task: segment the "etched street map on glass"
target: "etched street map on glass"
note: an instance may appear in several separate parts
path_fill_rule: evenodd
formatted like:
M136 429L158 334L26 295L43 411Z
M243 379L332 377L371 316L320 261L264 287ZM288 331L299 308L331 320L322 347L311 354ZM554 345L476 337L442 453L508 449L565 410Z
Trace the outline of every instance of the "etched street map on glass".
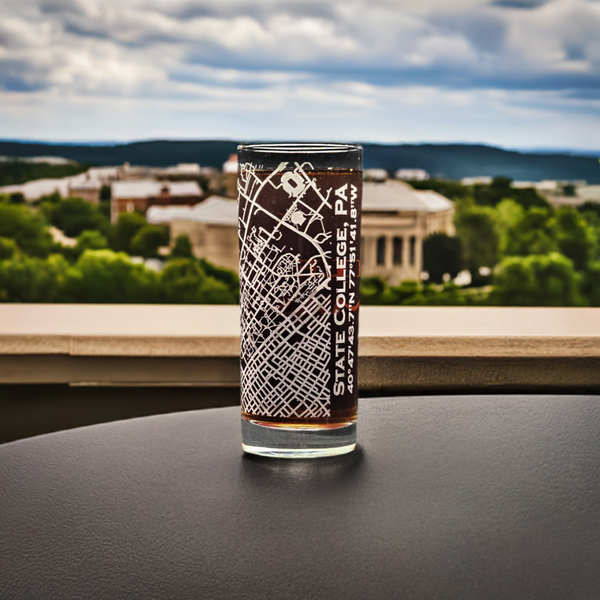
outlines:
M313 172L310 164L291 164L283 162L276 169L267 171L248 163L240 165L239 182L240 302L242 308L241 337L241 369L242 411L250 415L288 419L316 419L330 417L336 406L343 407L356 393L356 346L359 262L357 249L360 239L360 172Z

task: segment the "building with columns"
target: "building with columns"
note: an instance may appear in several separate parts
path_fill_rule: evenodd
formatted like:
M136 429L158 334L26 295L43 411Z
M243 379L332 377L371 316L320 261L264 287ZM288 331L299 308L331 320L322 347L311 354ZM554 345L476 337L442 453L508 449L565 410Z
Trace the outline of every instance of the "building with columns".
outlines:
M361 231L361 277L379 276L394 285L404 280L419 280L423 269L423 241L428 235L438 232L454 235L455 230L453 225L454 207L450 200L433 191L419 191L400 181L387 180L383 182L364 182Z
M364 181L361 242L361 273L363 277L380 276L393 285L407 279L418 280L423 269L422 241L431 233L440 232L454 235L453 221L454 207L451 201L433 191L419 191L400 181L387 181L378 182ZM216 264L238 272L237 202L223 197L213 196L193 207L183 206L151 206L146 215L149 222L170 225L172 242L179 235L187 235L191 241L194 254Z

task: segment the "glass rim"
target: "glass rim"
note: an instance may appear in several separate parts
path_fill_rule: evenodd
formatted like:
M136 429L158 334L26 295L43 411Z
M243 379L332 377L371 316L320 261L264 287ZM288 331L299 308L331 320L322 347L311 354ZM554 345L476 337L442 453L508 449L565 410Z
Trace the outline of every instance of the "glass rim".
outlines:
M362 146L358 144L326 143L267 143L263 144L242 144L237 147L238 151L246 151L269 154L311 154L315 153L320 154L340 154L362 150Z

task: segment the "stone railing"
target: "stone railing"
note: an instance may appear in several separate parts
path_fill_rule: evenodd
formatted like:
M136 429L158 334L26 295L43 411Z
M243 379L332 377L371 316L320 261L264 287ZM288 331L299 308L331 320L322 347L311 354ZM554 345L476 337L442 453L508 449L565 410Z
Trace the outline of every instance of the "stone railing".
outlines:
M544 308L362 307L360 318L359 365L359 386L362 394L476 392L583 391L600 388L600 309ZM177 386L234 387L239 385L239 308L235 306L115 305L21 305L1 304L0 309L0 384L36 384Z

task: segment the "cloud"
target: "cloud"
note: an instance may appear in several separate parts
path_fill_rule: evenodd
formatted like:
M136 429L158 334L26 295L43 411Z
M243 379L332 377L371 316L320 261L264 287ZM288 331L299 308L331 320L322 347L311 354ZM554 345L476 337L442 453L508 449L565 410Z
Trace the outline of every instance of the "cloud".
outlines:
M503 48L506 41L506 34L510 24L507 18L496 11L485 11L481 10L463 14L441 13L432 17L430 22L444 31L458 33L473 46L476 51L488 54L502 53Z
M138 65L156 57L157 52L166 52L157 66L174 79L182 64L224 70L309 72L318 78L325 74L336 79L359 79L393 85L401 78L413 83L465 88L495 85L537 89L546 85L550 88L564 86L565 73L573 72L572 86L577 86L583 78L597 79L599 74L597 36L600 26L598 6L579 0L550 0L546 2L519 0L454 2L451 9L435 0L411 3L376 0L368 4L365 0L321 2L292 0L176 2L145 3L90 0L40 0L32 15L13 2L8 3L10 24L3 23L0 35L5 51L0 60L11 60L10 50L19 44L33 49L37 29L50 26L51 32L41 36L56 56L70 52L91 54L90 63L95 63L107 44L119 50L124 64ZM509 9L518 6L538 9L524 12ZM83 73L77 74L78 82L86 78ZM31 61L37 60L32 49Z
M329 19L335 19L336 13L336 6L340 2L324 2L320 0L291 0L276 2L265 1L261 2L237 0L209 0L202 2L181 2L171 1L155 3L154 6L157 10L180 20L188 20L205 17L221 17L232 18L243 16L254 18L261 21L270 18L273 14L284 13L296 17L309 17Z
M529 9L534 9L547 3L552 0L494 0L493 5L496 6L506 8Z
M420 0L179 0L0 0L0 93L23 97L63 99L67 105L93 98L132 101L140 107L150 102L195 102L214 111L230 109L242 98L258 110L263 106L282 111L291 99L325 115L326 107L341 105L364 115L379 106L403 105L401 90L414 99L417 90L434 90L440 99L485 97L501 118L508 118L509 106L538 105L540 111L588 112L600 93L600 3L579 0ZM517 94L530 94L530 98L517 102ZM553 98L551 105L543 103L544 94ZM511 92L501 97L492 94L503 90Z

